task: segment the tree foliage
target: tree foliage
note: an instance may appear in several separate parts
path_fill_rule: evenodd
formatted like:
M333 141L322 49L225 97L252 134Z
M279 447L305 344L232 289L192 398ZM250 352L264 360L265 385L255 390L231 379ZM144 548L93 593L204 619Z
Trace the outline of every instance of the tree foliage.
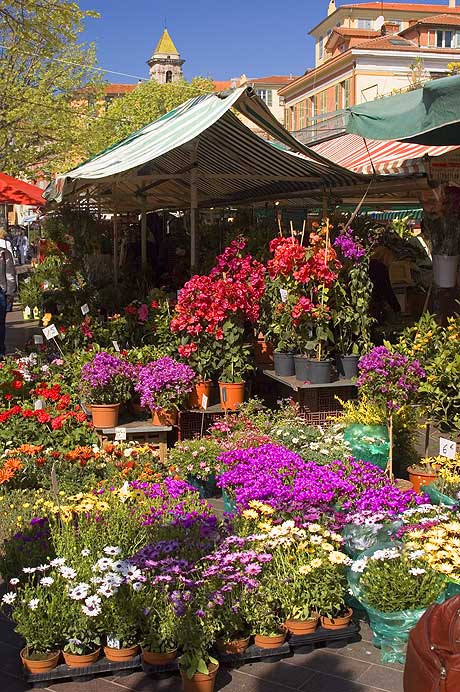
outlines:
M153 80L140 83L134 91L112 101L104 113L90 124L87 133L87 155L91 156L121 140L193 97L212 92L214 88L212 80L196 76L190 83L184 80L175 83L161 84Z
M78 162L85 153L83 146L88 123L94 116L93 100L102 82L93 68L96 61L95 46L77 42L86 18L100 16L93 11L81 11L77 3L66 0L0 0L0 169L12 174L36 177L58 171L73 161Z

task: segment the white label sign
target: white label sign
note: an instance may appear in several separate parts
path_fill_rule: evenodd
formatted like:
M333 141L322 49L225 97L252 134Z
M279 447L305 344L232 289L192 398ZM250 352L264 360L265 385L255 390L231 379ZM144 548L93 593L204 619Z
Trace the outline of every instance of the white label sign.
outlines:
M202 397L201 404L203 409L206 410L207 410L208 404L208 399L207 395L203 394Z
M24 314L28 316L32 315L31 314L31 310L29 306L26 306L24 309Z
M43 343L43 336L41 335L34 335L34 344L37 345L42 345Z
M120 350L119 345L117 341L112 341L113 346L116 352L120 352Z
M81 306L81 311L83 315L87 315L89 312L89 308L88 304L85 304Z
M107 637L107 645L109 648L120 649L121 649L121 644L120 640L116 639L114 635L112 634L108 634Z
M39 399L34 402L34 409L35 411L42 410L43 408L43 401Z
M439 441L439 453L440 455L450 459L454 459L456 455L457 447L455 442L445 438L441 437Z
M126 440L127 436L127 433L126 428L122 427L116 427L115 430L115 441L121 441Z
M43 333L47 340L49 340L57 337L58 335L58 331L55 325L53 324L41 330Z
M287 290L282 288L280 288L280 294L281 300L283 303L287 302L288 294Z

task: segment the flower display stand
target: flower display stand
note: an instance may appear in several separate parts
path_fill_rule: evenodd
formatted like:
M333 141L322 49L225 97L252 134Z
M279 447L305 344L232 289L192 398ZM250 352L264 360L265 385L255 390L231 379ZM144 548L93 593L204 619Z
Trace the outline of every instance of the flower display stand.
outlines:
M141 442L146 442L159 447L160 461L165 462L167 453L167 438L168 432L172 431L172 426L154 426L150 421L132 421L113 428L104 428L98 431L101 439L101 444L105 439L112 438L116 438L119 431L126 431L126 440Z
M112 662L103 656L90 666L78 668L70 667L65 664L61 664L47 673L33 674L25 672L25 680L34 687L41 688L46 688L52 683L71 679L80 682L84 682L100 675L108 673L121 675L124 673L128 674L141 667L141 656L139 655L125 661L116 662Z

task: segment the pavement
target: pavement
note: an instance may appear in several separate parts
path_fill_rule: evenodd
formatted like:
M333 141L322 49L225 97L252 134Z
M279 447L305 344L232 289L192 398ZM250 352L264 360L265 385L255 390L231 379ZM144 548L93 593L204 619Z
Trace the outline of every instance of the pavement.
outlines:
M339 643L298 653L281 660L270 660L248 663L236 668L221 667L218 673L215 690L229 692L287 692L291 691L314 692L403 692L402 676L403 667L398 664L384 665L380 664L380 652L371 644L371 633L367 623L361 622L361 640L350 644ZM149 676L139 669L126 675L106 675L90 680L76 680L50 684L42 689L47 692L182 692L182 685L178 674L163 676ZM24 680L19 656L20 638L13 631L10 623L3 616L0 620L0 692L24 692L32 687Z

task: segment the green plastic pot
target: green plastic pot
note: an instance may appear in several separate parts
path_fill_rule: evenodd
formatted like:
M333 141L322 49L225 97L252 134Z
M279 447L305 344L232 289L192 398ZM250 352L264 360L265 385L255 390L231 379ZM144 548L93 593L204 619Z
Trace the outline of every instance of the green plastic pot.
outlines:
M433 504L439 505L443 505L451 507L455 505L459 504L459 502L440 492L436 487L435 483L431 483L431 484L424 486L423 489L430 498Z
M389 455L389 437L386 425L373 425L351 424L346 427L344 431L344 439L350 447L352 456L359 460L365 461L375 465L383 470L387 467Z

